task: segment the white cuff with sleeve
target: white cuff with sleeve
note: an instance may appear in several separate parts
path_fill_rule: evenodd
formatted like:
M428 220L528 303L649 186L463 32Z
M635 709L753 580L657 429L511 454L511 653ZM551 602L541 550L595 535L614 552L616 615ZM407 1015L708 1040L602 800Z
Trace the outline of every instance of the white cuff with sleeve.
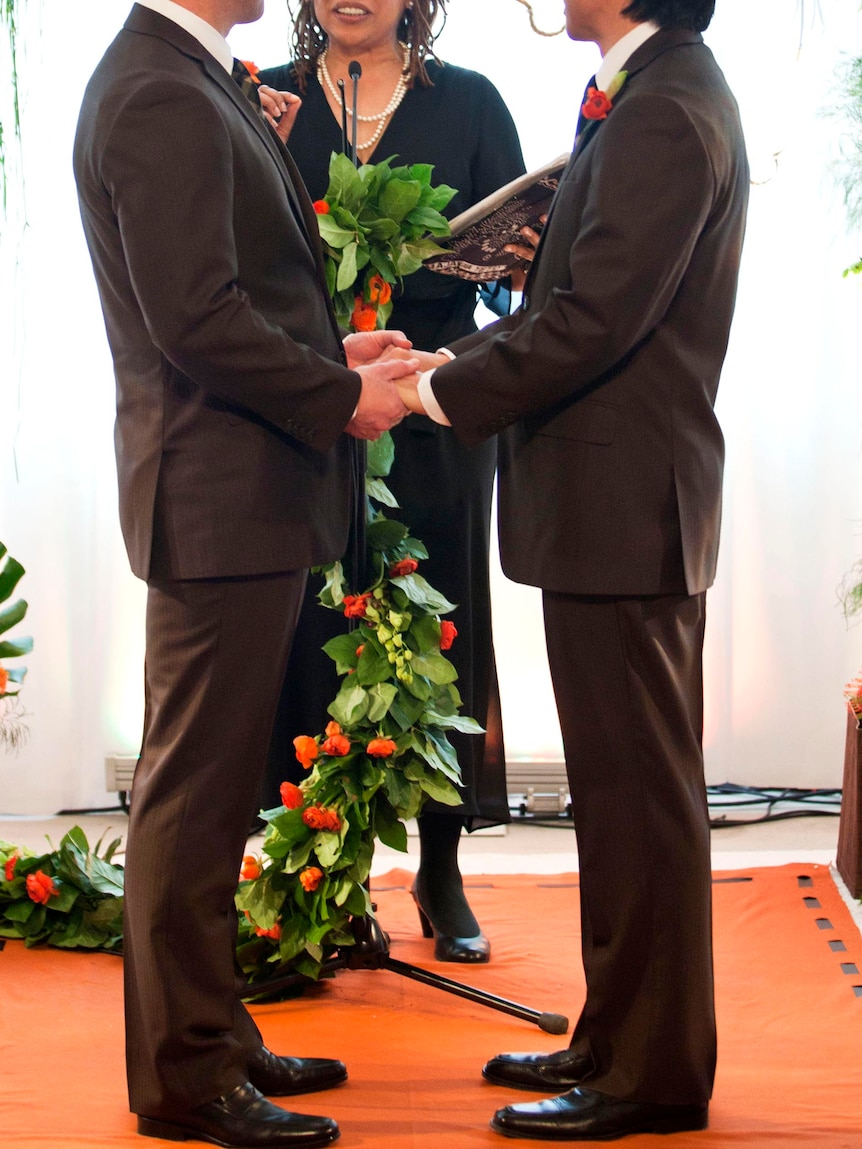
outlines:
M440 425L451 426L450 422L437 401L432 388L432 377L436 369L433 368L420 374L417 389L419 399L428 417ZM437 353L447 356L451 361L456 356L447 348L438 348Z

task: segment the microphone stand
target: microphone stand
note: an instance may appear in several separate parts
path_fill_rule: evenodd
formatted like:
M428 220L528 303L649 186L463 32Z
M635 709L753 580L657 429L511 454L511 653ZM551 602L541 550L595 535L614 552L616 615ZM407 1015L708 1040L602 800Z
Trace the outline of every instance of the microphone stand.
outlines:
M341 105L342 147L342 153L352 158L348 152L347 129L347 113L344 80L339 78L337 85L339 92Z
M368 567L366 535L367 513L366 479L367 467L367 446L364 440L354 439L352 455L353 468L354 500L352 560L352 579L359 594L364 590L367 580ZM358 85L362 72L361 64L353 59L348 65L348 75L352 82L351 146L349 151L345 150L356 168L360 167L357 144L358 116ZM342 123L346 144L346 104L344 96L344 80L338 80L342 101ZM350 619L350 630L358 627L358 619Z

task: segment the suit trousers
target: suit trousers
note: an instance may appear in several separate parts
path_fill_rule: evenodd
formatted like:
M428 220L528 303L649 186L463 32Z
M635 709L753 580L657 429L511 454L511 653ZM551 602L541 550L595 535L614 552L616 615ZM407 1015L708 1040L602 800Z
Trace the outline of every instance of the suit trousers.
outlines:
M126 1048L130 1106L135 1113L168 1119L217 1098L248 1079L245 1056L261 1046L261 1036L238 996L235 893L249 827L256 812L274 714L306 579L305 570L250 578L150 582L147 602L144 737L132 791L126 860L125 955Z
M675 1105L705 1104L711 1095L716 1055L712 954L710 836L702 757L702 653L706 594L621 598L543 592L548 654L563 739L579 855L583 961L586 979L586 999L572 1039L573 1050L591 1055L595 1069L587 1084L598 1091L627 1100Z

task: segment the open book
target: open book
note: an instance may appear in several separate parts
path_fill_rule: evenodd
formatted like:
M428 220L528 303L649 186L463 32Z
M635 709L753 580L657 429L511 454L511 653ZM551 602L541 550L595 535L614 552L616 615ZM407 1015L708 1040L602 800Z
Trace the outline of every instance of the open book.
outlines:
M423 265L435 272L477 282L486 282L505 277L518 262L517 257L503 250L506 244L524 242L518 231L525 226L540 230L540 217L547 213L560 177L570 157L567 152L541 167L512 181L450 221L451 235L436 242L447 251L428 258Z

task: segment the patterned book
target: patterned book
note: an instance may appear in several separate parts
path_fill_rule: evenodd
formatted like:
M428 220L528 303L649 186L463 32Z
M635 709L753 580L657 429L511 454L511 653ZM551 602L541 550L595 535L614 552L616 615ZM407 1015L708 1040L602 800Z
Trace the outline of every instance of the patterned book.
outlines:
M430 256L423 264L432 271L476 282L485 282L506 277L518 261L516 256L503 250L507 244L523 242L519 232L525 226L541 231L540 217L547 213L561 175L570 157L570 153L565 153L541 167L512 181L450 221L451 236L437 241L446 253Z

